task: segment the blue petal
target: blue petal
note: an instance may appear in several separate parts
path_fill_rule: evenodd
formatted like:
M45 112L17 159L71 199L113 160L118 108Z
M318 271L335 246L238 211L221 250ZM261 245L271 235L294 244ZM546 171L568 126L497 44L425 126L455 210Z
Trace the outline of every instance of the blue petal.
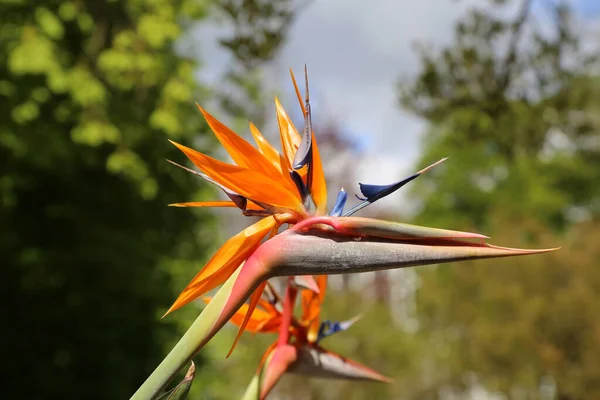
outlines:
M343 209L347 200L347 192L342 188L339 192L337 196L336 202L330 214L332 216L337 217L342 215L343 211Z
M317 339L317 342L327 337L343 330L344 330L339 322L326 320L326 321L322 322L319 331Z
M367 184L359 183L359 185L361 192L366 198L371 203L392 193L396 191L409 182L417 178L421 174L415 174L407 178L392 184L386 185L379 185Z
M317 340L317 342L330 335L329 334L331 321L326 320L322 322L321 323L319 329Z
M392 184L386 185L376 185L359 183L360 191L365 196L365 200L360 198L361 197L355 196L359 199L364 201L348 210L341 216L349 216L372 203L380 199L393 193L428 170L445 161L448 158L444 158L427 167L409 177Z
M410 177L390 185L376 185L359 183L359 185L361 192L366 198L361 198L356 196L359 200L363 200L363 202L353 207L349 210L345 212L342 216L349 216L376 201L394 192L420 175L418 172Z
M345 331L349 329L353 324L362 317L359 315L349 320L340 322L338 321L332 321L326 320L321 323L318 334L317 341L318 342L323 339L338 332Z

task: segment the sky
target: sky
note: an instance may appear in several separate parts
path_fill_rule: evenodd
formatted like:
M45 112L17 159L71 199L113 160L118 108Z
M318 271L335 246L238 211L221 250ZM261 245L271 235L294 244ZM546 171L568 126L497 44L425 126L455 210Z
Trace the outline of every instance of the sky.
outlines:
M270 86L284 92L282 102L287 109L297 109L288 73L290 66L301 76L305 63L309 69L313 118L316 124L336 121L343 132L351 136L365 152L364 158L370 160L359 168L357 179L371 183L388 183L411 172L418 157L421 138L427 127L424 122L399 108L395 87L400 77L408 79L419 71L419 58L413 46L415 42L424 43L438 49L451 42L454 22L474 4L481 4L481 0L432 0L413 2L393 0L379 0L375 2L340 0L309 0L308 5L301 10L292 27L287 42L278 58L267 70ZM222 34L224 29L214 27L204 27L198 34L206 45L204 52L206 61L202 71L202 79L217 80L229 58L209 37ZM579 15L597 21L600 14L600 0L569 0Z
M268 67L269 85L284 93L282 100L285 108L295 110L297 106L288 73L290 66L301 76L305 63L309 69L313 118L316 125L333 121L361 147L371 161L358 171L361 180L373 181L374 176L382 183L398 178L399 171L406 174L418 156L420 135L426 124L398 108L395 86L400 76L409 77L418 71L418 57L412 46L416 40L437 45L449 42L454 22L473 1L432 0L417 2L386 0L371 2L340 0L312 0L301 10L290 31L288 41L276 61ZM227 54L208 38L222 35L227 29L205 25L194 35L204 42L203 52L205 61L199 78L209 81L217 81L228 60Z
M448 42L456 19L468 5L467 1L434 0L415 2L405 2L393 0L378 1L376 6L371 2L335 0L321 1L315 0L301 13L290 34L290 38L279 59L276 68L285 72L288 65L301 72L304 62L310 68L311 96L318 100L320 107L312 107L316 112L322 109L330 115L316 115L320 121L331 117L341 124L343 131L355 137L367 150L376 152L386 157L398 158L403 163L412 163L417 157L419 134L425 127L423 123L400 109L397 102L396 84L400 76L410 77L418 71L418 58L412 44L417 40L438 45ZM287 74L283 73L281 85L287 84Z

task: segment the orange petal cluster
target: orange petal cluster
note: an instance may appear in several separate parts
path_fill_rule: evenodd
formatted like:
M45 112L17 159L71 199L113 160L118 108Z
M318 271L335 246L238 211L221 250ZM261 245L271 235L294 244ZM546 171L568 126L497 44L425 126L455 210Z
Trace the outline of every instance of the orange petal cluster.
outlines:
M279 101L275 99L277 117L279 124L282 149L282 155L269 143L255 126L250 123L250 131L258 147L255 147L218 120L198 105L200 111L213 132L235 164L226 163L178 143L173 142L201 172L219 186L244 199L245 208L242 210L249 215L268 215L228 240L184 289L165 315L185 305L225 282L231 275L255 250L270 232L272 236L276 234L280 226L285 223L296 223L312 215L308 206L304 203L300 191L291 177L293 158L302 140L293 123ZM326 185L317 144L313 133L312 152L313 161L310 168L304 167L296 172L300 174L305 184L309 184L309 190L317 213L322 214L326 212ZM178 207L238 207L235 201L203 201L171 204ZM259 304L264 285L261 285L251 297L249 306L246 310L249 314L245 322L241 320L242 331L245 323L256 324L250 317L254 308ZM306 176L311 173L311 180Z

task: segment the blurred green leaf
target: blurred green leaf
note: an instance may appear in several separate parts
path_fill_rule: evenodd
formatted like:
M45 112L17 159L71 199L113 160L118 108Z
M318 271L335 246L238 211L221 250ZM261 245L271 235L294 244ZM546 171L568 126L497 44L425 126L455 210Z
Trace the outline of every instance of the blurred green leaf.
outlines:
M492 236L495 242L513 247L564 246L555 254L537 259L498 262L420 269L415 316L420 328L416 334L420 338L415 357L436 367L414 372L419 379L428 381L421 394L437 398L441 390L464 397L475 387L512 398L569 399L595 399L600 393L596 366L587 355L598 351L590 332L598 332L592 310L600 299L596 290L600 276L593 267L597 255L593 243L598 233L600 161L600 127L598 118L600 81L594 72L598 59L582 49L583 40L577 19L563 3L539 6L553 19L543 30L536 22L537 12L528 1L506 1L469 11L457 24L453 42L438 52L421 49L421 70L415 79L400 83L400 104L429 122L419 162L420 166L446 155L450 160L414 184L413 198L421 205L417 223L477 231Z

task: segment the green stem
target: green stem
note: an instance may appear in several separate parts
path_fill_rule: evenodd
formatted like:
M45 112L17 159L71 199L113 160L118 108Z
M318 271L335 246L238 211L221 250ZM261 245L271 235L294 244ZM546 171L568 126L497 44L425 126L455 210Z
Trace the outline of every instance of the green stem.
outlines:
M261 390L261 384L263 380L265 372L268 368L268 367L273 355L272 351L267 357L260 371L256 373L250 383L247 387L245 392L241 400L259 400Z
M181 368L188 364L196 353L205 343L208 336L219 318L220 314L230 295L234 284L241 270L240 266L223 285L212 300L203 310L184 335L170 352L154 371L133 395L130 400L151 400L157 397L164 389L169 382Z
M252 380L248 386L242 398L242 400L255 400L259 399L260 391L260 376L259 374L255 374Z

